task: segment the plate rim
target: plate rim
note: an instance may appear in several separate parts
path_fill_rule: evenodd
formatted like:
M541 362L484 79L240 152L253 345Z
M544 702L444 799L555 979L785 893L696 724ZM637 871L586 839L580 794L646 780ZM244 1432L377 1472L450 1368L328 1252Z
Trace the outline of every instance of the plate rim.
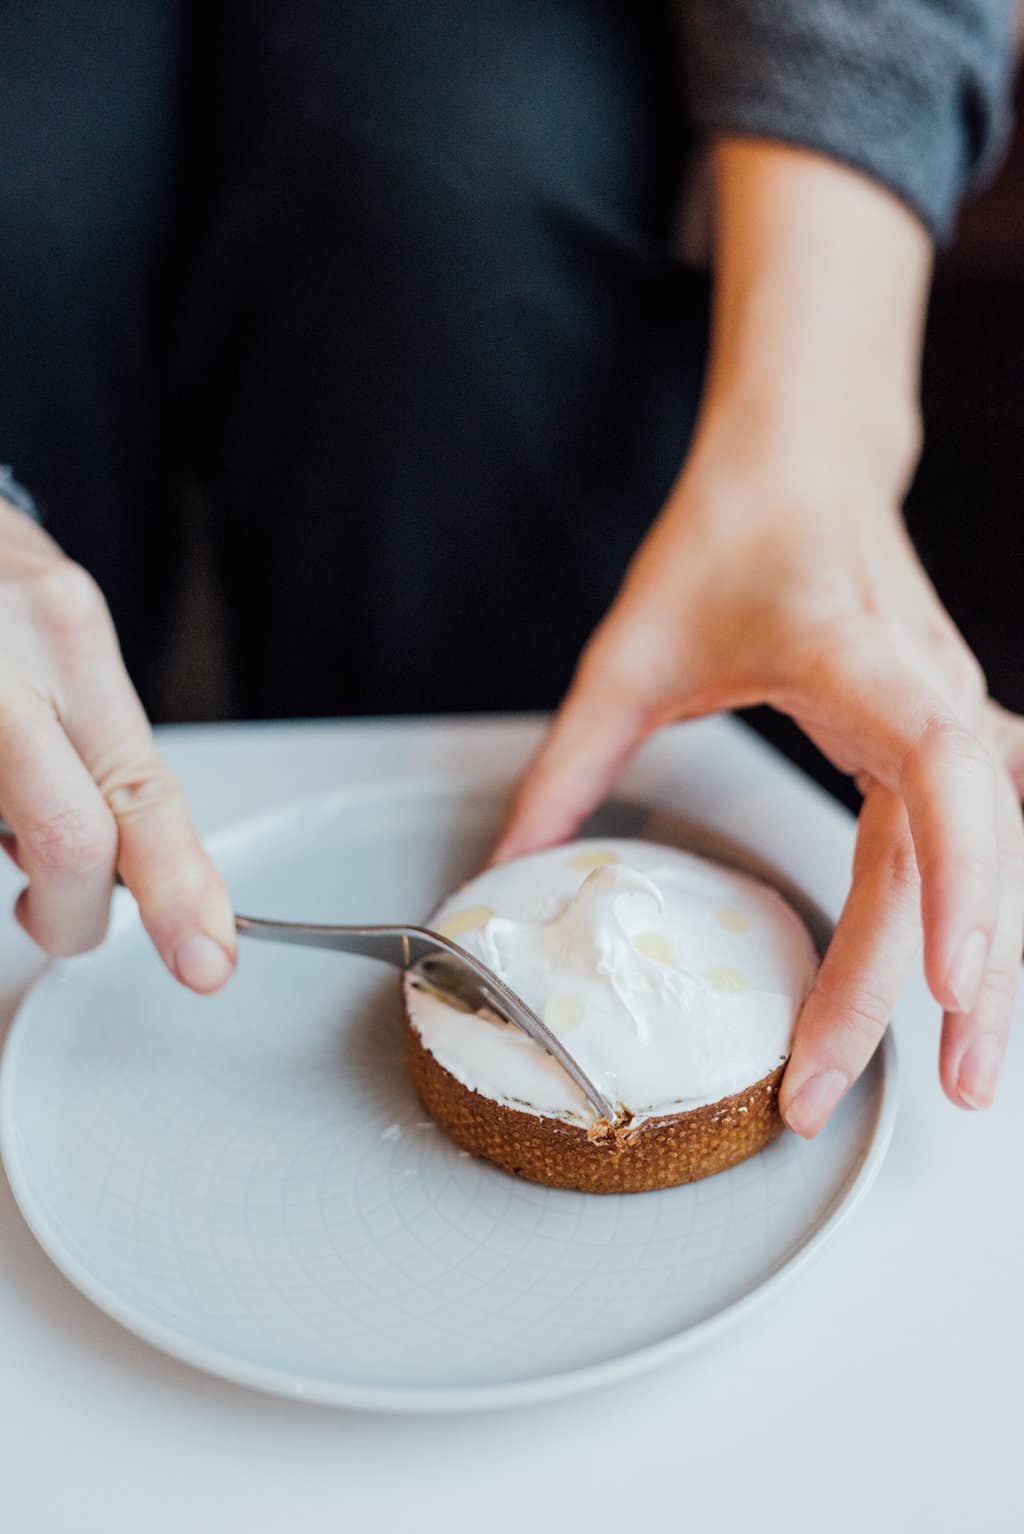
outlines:
M704 1319L660 1339L601 1361L544 1375L489 1384L418 1387L311 1380L196 1342L119 1297L64 1245L34 1193L22 1158L13 1109L20 1052L33 1012L50 987L60 982L75 961L49 963L22 998L9 1028L0 1063L0 1155L19 1211L39 1246L73 1287L118 1325L166 1355L203 1373L276 1397L349 1410L420 1414L502 1409L543 1402L626 1381L678 1359L751 1313L806 1267L831 1236L862 1202L885 1161L895 1127L899 1092L897 1053L891 1022L864 1075L879 1074L877 1110L870 1140L851 1181L809 1236L751 1289ZM307 795L226 824L205 839L212 855L229 856L288 820L313 812L331 813L350 803L399 795L411 798L442 792L454 797L494 798L515 781L497 774L482 781L479 773L454 771L417 778L385 778ZM105 949L140 925L135 904L126 892L118 892ZM623 800L665 810L719 835L717 828L651 796L626 795Z

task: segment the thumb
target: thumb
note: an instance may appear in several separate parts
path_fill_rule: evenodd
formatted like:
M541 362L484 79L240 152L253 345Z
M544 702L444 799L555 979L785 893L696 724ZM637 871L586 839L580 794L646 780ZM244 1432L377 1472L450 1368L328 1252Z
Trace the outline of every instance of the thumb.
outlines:
M626 666L603 636L585 650L571 687L515 794L506 823L490 860L496 863L567 839L605 796L639 745L659 722L652 692L653 671L641 665Z

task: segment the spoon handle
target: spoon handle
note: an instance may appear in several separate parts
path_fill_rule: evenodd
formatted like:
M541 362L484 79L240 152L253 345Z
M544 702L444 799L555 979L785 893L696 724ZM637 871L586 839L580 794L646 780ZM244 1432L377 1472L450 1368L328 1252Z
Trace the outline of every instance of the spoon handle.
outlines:
M408 969L420 959L426 946L417 940L418 935L414 929L405 926L379 925L365 927L328 925L290 922L254 917L238 913L235 918L237 931L240 935L259 940L304 947L321 948L375 959L402 970Z

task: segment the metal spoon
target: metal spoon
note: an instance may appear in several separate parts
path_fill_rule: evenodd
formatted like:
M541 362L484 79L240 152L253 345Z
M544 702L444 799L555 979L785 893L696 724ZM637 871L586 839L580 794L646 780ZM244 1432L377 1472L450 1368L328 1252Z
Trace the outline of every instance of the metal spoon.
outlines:
M413 974L464 1009L477 1012L486 1007L541 1045L558 1063L581 1090L600 1117L614 1123L618 1115L614 1106L592 1081L565 1046L522 999L486 965L451 940L422 927L403 925L350 926L286 922L236 914L235 925L240 936L272 942L324 949L376 959ZM0 840L14 841L14 832L0 819Z
M547 1050L579 1087L600 1116L614 1123L617 1111L558 1038L514 991L481 961L449 939L428 929L404 925L349 926L296 923L262 919L236 914L236 926L240 935L268 941L323 948L376 959L421 978L428 986L473 1013L485 1007L512 1024Z

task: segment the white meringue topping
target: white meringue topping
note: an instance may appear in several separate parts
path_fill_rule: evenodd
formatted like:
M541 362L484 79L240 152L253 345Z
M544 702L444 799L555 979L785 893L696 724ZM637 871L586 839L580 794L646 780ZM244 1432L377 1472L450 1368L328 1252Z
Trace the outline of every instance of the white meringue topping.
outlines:
M793 1025L816 972L817 956L808 929L788 904L771 888L736 871L676 849L638 841L580 841L489 869L445 902L429 924L483 959L560 1035L584 1068L612 1100L639 1119L696 1107L752 1086L788 1055ZM426 1047L459 1081L493 1099L537 1113L588 1123L594 1111L550 1055L515 1028L456 1010L407 980L409 1014Z

